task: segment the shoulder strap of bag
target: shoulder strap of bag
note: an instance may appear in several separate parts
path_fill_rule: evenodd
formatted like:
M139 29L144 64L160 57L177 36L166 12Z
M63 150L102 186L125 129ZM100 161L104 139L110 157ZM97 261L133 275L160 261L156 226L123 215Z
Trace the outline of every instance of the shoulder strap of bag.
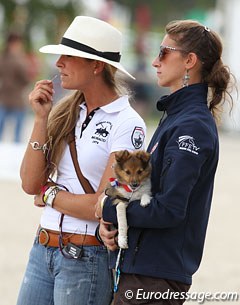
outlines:
M84 177L82 173L78 162L77 155L76 144L75 140L75 136L72 132L68 143L69 144L70 152L74 166L78 179L83 188L85 192L85 193L89 193L91 194L95 193L95 192L89 181Z

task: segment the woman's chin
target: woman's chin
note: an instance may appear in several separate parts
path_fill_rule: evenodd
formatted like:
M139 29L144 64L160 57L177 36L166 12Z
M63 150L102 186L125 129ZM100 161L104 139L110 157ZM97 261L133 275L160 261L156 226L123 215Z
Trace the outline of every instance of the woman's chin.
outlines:
M76 88L74 88L69 84L62 82L61 83L61 87L64 89L70 90L74 90Z

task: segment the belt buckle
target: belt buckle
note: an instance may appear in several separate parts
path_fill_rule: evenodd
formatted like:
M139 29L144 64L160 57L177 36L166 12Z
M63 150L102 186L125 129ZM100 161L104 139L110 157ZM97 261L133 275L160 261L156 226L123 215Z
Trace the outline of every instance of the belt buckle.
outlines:
M48 232L43 228L41 228L39 232L39 243L44 246L46 246L48 243L50 238ZM44 233L46 237L46 239L42 244L40 241L40 234L43 233Z

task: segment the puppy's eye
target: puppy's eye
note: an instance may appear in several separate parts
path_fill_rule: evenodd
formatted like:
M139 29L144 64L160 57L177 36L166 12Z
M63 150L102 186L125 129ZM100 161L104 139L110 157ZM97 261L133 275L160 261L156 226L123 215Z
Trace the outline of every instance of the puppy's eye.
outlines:
M129 175L132 173L128 170L125 170L125 172L128 176Z
M139 170L138 169L137 174L141 174L143 171L144 170Z

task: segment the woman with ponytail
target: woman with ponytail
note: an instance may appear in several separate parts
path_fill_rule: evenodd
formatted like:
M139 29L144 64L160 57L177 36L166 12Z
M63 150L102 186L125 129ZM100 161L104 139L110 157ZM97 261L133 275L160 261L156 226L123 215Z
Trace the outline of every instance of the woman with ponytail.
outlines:
M183 57L191 53L195 54L200 69L199 74L200 79L199 82L207 84L209 90L208 106L216 122L220 123L223 103L227 101L232 105L232 99L229 90L229 86L232 75L228 67L222 63L222 55L223 47L220 36L215 32L207 27L202 25L195 21L186 21L172 22L167 25L166 30L167 33L175 43L176 45L181 46ZM191 74L196 72L192 67L189 71L189 78L188 85L195 83L191 78Z
M163 113L158 126L150 142L148 150L151 154L152 166L152 200L144 210L138 202L131 202L127 209L129 249L125 249L119 260L117 246L113 243L115 232L110 231L102 220L100 224L99 233L102 239L111 251L112 267L114 268L117 260L117 273L120 277L116 290L114 305L127 304L160 304L179 305L189 298L187 293L192 283L192 277L199 267L202 257L213 192L214 179L219 157L219 145L217 125L220 119L223 105L228 97L232 105L232 98L228 91L231 79L230 70L222 63L222 44L220 38L215 32L195 21L187 20L170 22L166 27L166 33L160 46L160 52L153 62L159 86L169 88L170 94L161 98L157 103L157 109ZM103 204L97 204L97 213L103 216L103 220L116 226L116 210L108 197ZM131 298L127 299L126 290L131 292Z
M141 118L130 106L126 90L122 85L117 72L121 72L128 77L132 77L120 63L121 53L121 33L110 24L92 17L77 16L65 33L59 45L48 45L39 50L44 53L59 54L56 64L63 89L69 90L70 94L53 106L52 102L54 93L52 80L39 80L28 97L35 116L33 130L21 166L22 187L27 194L35 195L35 205L43 209L41 220L36 226L36 236L18 298L17 305L85 305L89 304L108 305L112 299L112 274L108 267L108 249L95 238L95 231L100 219L95 212L95 205L99 196L104 190L113 172L112 166L115 161L115 152L123 149L132 150L144 148L145 124Z

